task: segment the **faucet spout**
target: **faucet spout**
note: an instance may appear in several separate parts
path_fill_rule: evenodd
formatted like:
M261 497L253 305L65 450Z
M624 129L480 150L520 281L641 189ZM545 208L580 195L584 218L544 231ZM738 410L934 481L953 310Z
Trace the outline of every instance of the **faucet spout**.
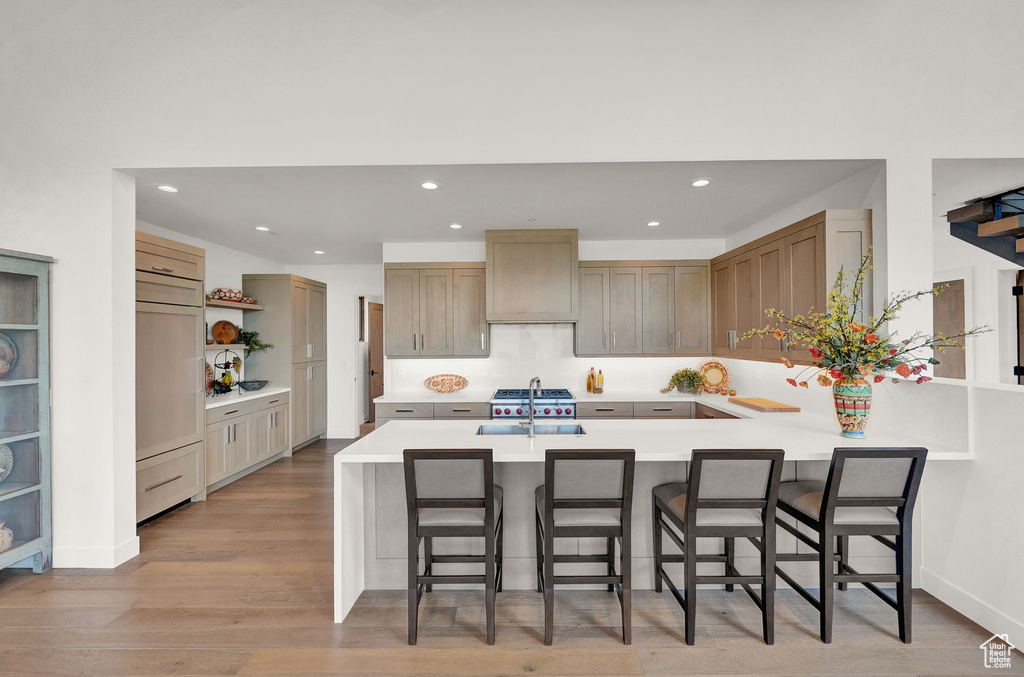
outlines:
M541 381L540 377L533 377L529 383L528 389L529 393L528 422L527 424L529 428L528 436L532 438L535 437L535 425L534 421L535 407L535 395L541 395ZM536 383L536 389L534 386Z

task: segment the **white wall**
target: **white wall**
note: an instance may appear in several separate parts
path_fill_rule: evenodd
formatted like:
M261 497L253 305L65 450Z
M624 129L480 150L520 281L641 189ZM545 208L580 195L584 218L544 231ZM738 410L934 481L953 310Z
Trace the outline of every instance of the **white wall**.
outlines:
M268 0L141 2L129 0L36 3L4 1L0 28L0 82L5 83L0 125L0 247L53 255L54 562L59 566L112 566L129 556L134 529L131 422L133 392L122 384L132 371L131 321L130 184L110 170L121 167L317 165L768 159L1024 157L1024 136L1017 135L1024 90L1012 86L1024 57L1021 41L962 41L963 26L996 25L1021 14L1016 0L825 3L808 1L704 3L527 0L501 4L459 0L410 6L402 1L285 4ZM1000 106L935 106L949 96L950 82L1000 93ZM888 177L886 201L891 220L893 201L921 202L919 175ZM992 442L1013 445L1011 424L993 420ZM980 582L958 574L964 590Z

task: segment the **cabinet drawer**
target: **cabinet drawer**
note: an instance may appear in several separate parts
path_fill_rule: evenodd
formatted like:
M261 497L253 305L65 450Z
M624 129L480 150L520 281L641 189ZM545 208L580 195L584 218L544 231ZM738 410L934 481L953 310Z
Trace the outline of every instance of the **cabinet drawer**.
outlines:
M136 463L137 520L140 521L202 492L205 487L205 469L204 446L201 442Z
M431 403L388 403L384 404L375 404L375 418L433 418L434 412L434 405Z
M577 418L633 418L634 414L634 403L630 402L578 402L576 408Z
M737 419L739 417L710 407L700 403L695 404L695 413L694 418L701 419Z
M254 413L260 410L287 404L289 400L289 393L281 393L274 395L270 395L260 398L227 404L206 410L206 424L209 425Z
M146 242L136 241L136 270L170 276L195 280L203 280L205 273L205 257Z
M204 296L202 282L137 271L136 276L136 301L199 307L204 305Z
M649 402L639 403L634 403L634 418L692 418L693 414L694 402Z
M488 402L480 402L478 403L435 403L433 406L433 417L436 419L451 418L490 418L490 406Z

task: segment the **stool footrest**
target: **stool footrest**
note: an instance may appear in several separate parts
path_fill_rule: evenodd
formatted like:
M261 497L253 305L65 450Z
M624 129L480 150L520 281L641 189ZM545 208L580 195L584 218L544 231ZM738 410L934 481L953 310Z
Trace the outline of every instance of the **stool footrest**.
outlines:
M429 561L433 563L480 563L486 561L486 557L483 555L432 555Z
M458 584L463 583L486 584L486 575L468 575L464 576L456 575L441 575L439 576L432 575L428 576L419 576L416 581L420 584Z
M555 555L553 559L555 564L562 563L607 563L609 555L605 554L601 555Z
M605 575L595 576L569 576L563 575L561 576L553 576L551 581L555 584L609 584L622 583L622 576L616 576Z

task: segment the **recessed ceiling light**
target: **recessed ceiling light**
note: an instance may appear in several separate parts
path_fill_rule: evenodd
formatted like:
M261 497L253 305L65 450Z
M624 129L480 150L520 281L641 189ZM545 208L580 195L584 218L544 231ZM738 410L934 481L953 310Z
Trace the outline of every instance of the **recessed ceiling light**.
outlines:
M647 223L647 226L651 227L655 227L660 225L660 222L654 221L652 221Z
M421 187L429 190L433 190L438 188L438 184L436 182L429 181L421 183Z
M162 184L157 186L158 190L171 193L175 193L179 192L179 189L170 185Z
M314 254L320 255L323 255L325 252L321 250L316 250L315 249Z
M449 227L452 229L461 229L462 227L462 225L455 223L449 225Z
M708 185L712 182L710 178L700 178L692 182L692 186L697 187L703 187Z
M270 228L265 226L256 226L255 228L257 231L266 232L270 231Z

